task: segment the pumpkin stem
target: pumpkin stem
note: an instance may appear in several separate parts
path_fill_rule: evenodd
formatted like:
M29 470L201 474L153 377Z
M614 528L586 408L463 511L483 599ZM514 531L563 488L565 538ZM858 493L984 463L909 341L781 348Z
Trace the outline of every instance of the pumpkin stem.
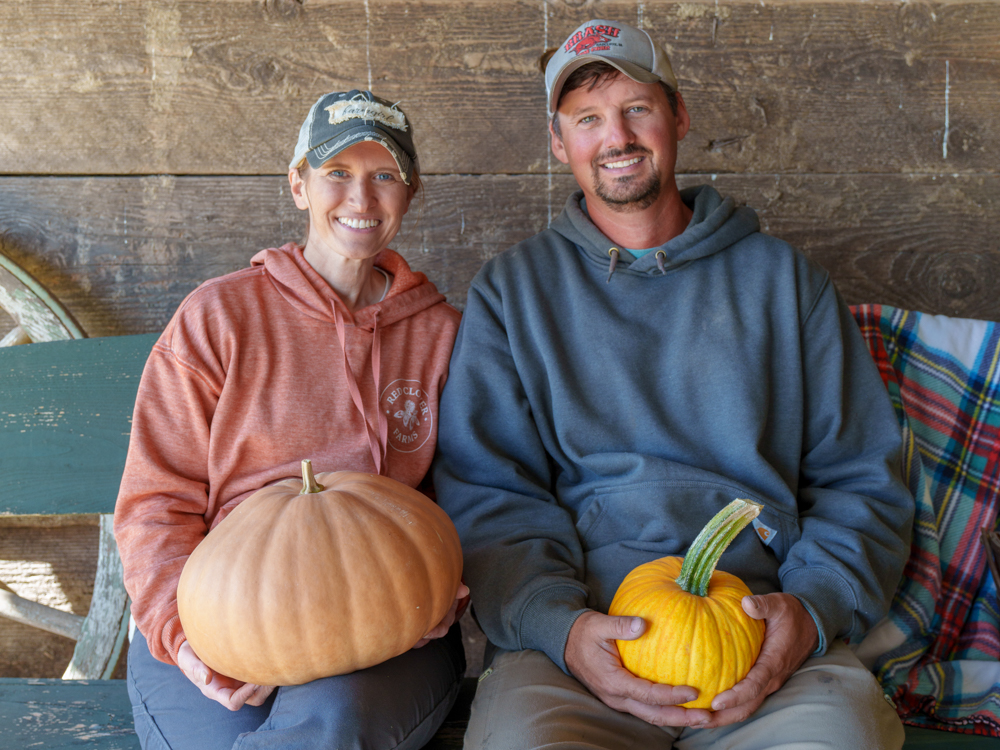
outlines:
M711 577L722 554L733 540L760 512L763 506L750 500L735 499L712 518L695 539L684 558L676 583L686 592L699 596L706 596Z
M306 459L301 462L303 482L302 490L299 495L320 493L326 488L317 482L311 464L311 460Z

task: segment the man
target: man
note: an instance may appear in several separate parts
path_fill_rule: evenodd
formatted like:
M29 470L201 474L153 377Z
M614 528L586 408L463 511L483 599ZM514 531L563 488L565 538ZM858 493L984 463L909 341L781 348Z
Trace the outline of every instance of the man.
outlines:
M902 726L875 682L840 639L862 633L884 616L907 557L913 502L898 475L902 439L885 390L851 316L826 273L783 242L760 233L756 214L705 186L679 192L674 174L677 145L691 123L666 54L643 30L596 19L581 26L555 51L545 68L553 154L571 168L580 188L551 227L488 262L472 283L442 402L436 490L462 537L475 614L491 644L466 737L466 748L627 748L788 747L899 748ZM764 503L757 534L741 533L718 566L741 577L755 594L742 602L746 613L767 625L761 654L745 680L714 698L713 711L681 707L698 692L689 687L653 684L630 675L620 664L615 639L637 639L649 623L605 614L618 585L633 567L665 555L682 555L706 521L735 496Z

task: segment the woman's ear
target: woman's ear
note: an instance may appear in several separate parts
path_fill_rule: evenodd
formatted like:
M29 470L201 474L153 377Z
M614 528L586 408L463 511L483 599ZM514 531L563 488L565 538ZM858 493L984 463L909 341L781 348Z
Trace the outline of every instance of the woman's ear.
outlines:
M299 168L290 168L288 174L291 193L296 206L301 210L308 210L309 206L305 188L305 182Z

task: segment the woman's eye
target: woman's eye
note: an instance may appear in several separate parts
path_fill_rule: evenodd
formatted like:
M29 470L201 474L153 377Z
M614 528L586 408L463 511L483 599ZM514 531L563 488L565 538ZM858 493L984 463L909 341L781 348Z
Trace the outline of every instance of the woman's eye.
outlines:
M380 173L375 176L375 181L386 182L390 182L394 180L394 176L390 173Z
M591 115L590 116L586 116L582 118L579 122L579 124L589 124L595 120L595 116Z
M342 170L331 170L327 175L334 178L342 178L346 177L346 172Z

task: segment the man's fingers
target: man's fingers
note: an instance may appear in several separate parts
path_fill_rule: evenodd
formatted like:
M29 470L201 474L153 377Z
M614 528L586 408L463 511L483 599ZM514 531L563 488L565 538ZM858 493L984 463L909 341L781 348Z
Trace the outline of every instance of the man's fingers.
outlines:
M709 711L702 709L686 709L675 706L651 706L641 701L628 698L622 700L620 706L614 707L616 710L628 712L649 723L658 726L699 726L711 720L712 715Z
M676 686L653 683L639 678L623 679L621 695L648 705L665 706L675 706L695 700L698 695L698 690L689 686Z
M766 695L764 691L773 676L773 672L766 663L762 664L758 661L743 679L731 688L717 695L712 702L712 710L719 711L756 700L760 696L762 701Z

